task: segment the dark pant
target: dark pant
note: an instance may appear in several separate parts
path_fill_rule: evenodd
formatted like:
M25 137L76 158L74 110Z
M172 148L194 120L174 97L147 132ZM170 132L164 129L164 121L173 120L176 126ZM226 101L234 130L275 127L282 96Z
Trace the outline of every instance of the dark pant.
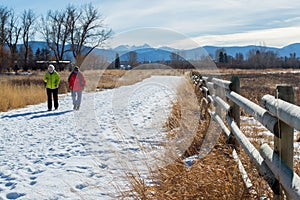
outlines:
M52 108L52 97L53 95L54 104L54 108L57 109L58 107L58 88L54 89L51 89L47 88L48 105L48 110L51 110Z

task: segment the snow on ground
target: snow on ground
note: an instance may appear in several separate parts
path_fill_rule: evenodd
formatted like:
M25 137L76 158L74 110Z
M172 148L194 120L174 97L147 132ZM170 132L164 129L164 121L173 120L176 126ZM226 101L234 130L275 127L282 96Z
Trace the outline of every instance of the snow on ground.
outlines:
M154 76L150 78L131 86L127 86L95 93L84 93L82 106L79 111L73 111L70 94L59 100L60 106L58 110L48 112L46 103L29 106L25 108L0 113L0 199L111 199L115 199L119 189L126 189L128 179L124 178L125 173L129 173L137 169L143 172L147 173L146 161L151 163L152 155L159 155L163 151L160 144L166 139L162 128L165 121L170 112L171 104L176 98L176 88L183 77L167 76Z
M243 116L241 118L241 122L242 128L240 129L246 133L247 133L247 137L251 140L259 140L262 142L260 143L265 143L273 145L274 144L273 139L274 134L271 132L253 117L249 117ZM300 143L298 142L296 142L298 138L298 130L294 129L294 153L295 151L294 158L296 160L300 160ZM272 138L271 142L270 139L270 138Z

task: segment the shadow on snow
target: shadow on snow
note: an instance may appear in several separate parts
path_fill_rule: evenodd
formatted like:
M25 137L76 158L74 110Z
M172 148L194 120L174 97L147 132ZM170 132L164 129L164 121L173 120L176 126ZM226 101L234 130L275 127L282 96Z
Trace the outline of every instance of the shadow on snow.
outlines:
M55 111L51 112L52 111L44 111L46 110L43 111L29 112L17 114L11 115L6 115L1 117L4 118L9 118L24 117L30 115L35 115L29 118L29 119L33 119L40 118L44 117L57 116L70 112L74 111L72 110L63 111L59 112ZM45 113L47 114L42 114Z
M46 114L32 116L30 119L42 118L43 117L57 116L65 114L74 111L72 110L66 110L68 111L56 112L58 111L53 112L49 112Z

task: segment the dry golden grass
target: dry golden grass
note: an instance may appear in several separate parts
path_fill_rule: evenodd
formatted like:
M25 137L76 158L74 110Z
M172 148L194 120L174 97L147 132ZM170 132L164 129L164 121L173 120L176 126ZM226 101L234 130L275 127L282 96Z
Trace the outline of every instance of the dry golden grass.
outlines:
M152 184L146 184L142 178L131 176L133 191L129 194L135 199L188 199L192 200L197 199L250 199L251 195L246 192L236 165L231 155L231 148L223 142L225 139L221 137L218 143L210 153L210 154L202 159L195 162L191 167L187 168L184 163L178 160L178 161L168 165L152 173L150 177Z
M21 108L30 105L37 104L43 102L47 100L46 92L43 80L43 73L34 73L36 74L25 76L17 76L9 75L11 76L1 75L0 83L2 86L2 91L0 94L0 111L4 112L12 109ZM68 92L67 86L66 75L63 74L59 89L60 94Z
M171 115L168 118L164 126L168 132L168 137L174 141L175 140L177 150L179 150L184 158L194 153L199 149L200 140L202 140L204 131L206 130L208 125L206 120L208 117L205 113L201 113L200 110L199 100L194 92L194 88L191 82L184 82L178 87L177 94L177 102L173 103ZM204 120L198 120L200 115Z
M2 91L0 94L0 111L7 111L10 109L20 108L29 105L38 103L45 102L47 97L45 91L44 86L38 85L26 85L28 86L20 85L16 85L9 83L2 83L2 87L3 87Z

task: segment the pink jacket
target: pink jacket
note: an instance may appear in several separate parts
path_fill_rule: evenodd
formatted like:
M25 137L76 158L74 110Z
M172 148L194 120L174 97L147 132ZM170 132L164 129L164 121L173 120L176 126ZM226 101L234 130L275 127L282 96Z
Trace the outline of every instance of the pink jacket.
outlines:
M83 90L86 85L86 83L83 73L79 71L77 73L73 71L70 75L68 79L69 88L72 90L78 91Z

